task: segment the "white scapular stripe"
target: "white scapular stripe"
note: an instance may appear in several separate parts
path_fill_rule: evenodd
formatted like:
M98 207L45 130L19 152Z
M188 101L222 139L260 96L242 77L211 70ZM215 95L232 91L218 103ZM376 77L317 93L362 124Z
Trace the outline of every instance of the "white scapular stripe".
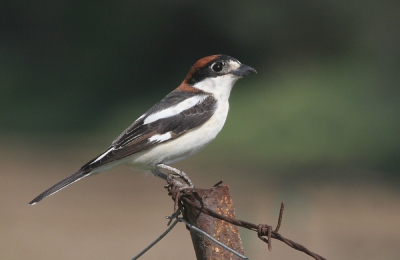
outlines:
M156 121L160 119L171 117L176 115L180 113L185 110L189 109L194 106L203 101L207 98L207 95L198 95L187 99L181 102L176 105L157 112L149 116L144 120L144 124L148 124Z
M153 136L148 139L148 141L152 142L153 141L158 141L160 142L165 141L171 139L172 135L171 137L171 132L167 132L167 133L161 135L159 134Z
M104 157L111 151L115 148L111 147L110 149L105 152L94 161L90 164L92 164L100 160Z

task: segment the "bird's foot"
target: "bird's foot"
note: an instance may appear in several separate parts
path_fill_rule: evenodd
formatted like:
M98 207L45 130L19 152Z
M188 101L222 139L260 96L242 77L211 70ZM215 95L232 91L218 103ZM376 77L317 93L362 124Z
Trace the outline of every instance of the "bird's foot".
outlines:
M181 190L187 188L194 188L194 184L193 183L190 179L187 174L182 171L167 165L163 164L157 164L156 166L159 168L167 170L171 172L171 173L167 175L162 172L161 170L157 169L153 171L153 173L160 177L164 179L169 183L173 182L175 180L175 184L178 184ZM178 182L180 183L179 185L175 179L179 179L178 178L182 179L185 183Z

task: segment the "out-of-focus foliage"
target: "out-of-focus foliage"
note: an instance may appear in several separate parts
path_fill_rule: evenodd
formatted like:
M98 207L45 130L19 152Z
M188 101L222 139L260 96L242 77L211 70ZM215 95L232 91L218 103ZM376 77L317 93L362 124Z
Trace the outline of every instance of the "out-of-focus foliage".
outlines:
M70 135L85 136L89 133L118 134L146 109L180 83L191 65L198 59L211 54L222 53L233 56L257 69L258 75L241 80L234 89L231 99L232 109L226 126L214 149L240 161L254 163L260 166L275 165L279 167L287 165L322 166L328 165L373 167L396 173L400 168L400 72L400 3L396 1L293 1L231 1L227 2L135 1L61 1L50 2L22 1L3 1L0 5L0 129L3 139L25 137L47 143L50 136L60 137Z

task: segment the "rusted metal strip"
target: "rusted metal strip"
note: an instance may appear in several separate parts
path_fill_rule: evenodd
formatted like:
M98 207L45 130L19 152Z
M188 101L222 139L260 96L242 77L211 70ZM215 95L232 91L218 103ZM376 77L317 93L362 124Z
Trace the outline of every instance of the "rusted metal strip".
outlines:
M239 253L243 255L244 251L238 228L238 227L227 222L200 212L193 207L183 202L185 211L183 213L186 220L191 224L207 233L216 239ZM192 196L194 201L201 201L202 205L203 206L220 214L231 218L235 218L235 210L229 186L223 185L207 189L193 189L191 195L186 194L187 197ZM199 260L214 259L230 259L235 260L240 258L232 253L214 243L203 235L197 232L191 231L191 235L197 259Z

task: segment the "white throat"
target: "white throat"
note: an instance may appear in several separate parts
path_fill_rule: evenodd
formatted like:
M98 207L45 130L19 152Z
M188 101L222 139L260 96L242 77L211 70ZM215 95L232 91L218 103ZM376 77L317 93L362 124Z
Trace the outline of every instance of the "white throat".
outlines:
M231 75L232 74L226 74L228 75L218 76L220 77L207 78L198 83L197 83L192 87L205 91L205 92L213 94L219 101L226 101L229 99L230 93L234 84L239 78L239 77Z

